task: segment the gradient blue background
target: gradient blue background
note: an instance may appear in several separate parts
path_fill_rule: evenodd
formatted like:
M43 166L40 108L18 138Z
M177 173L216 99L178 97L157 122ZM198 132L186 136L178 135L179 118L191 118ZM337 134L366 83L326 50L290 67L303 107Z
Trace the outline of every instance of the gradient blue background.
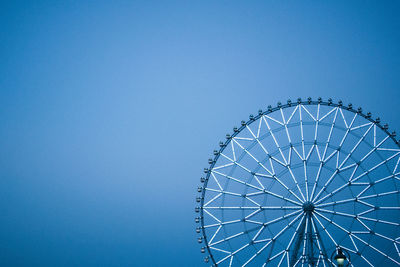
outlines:
M251 113L280 101L308 96L338 99L362 107L400 131L399 111L400 83L400 9L399 2L359 1L297 1L184 1L180 2L124 1L1 1L0 9L0 265L6 266L204 266L196 239L194 216L196 189L208 158L221 139Z

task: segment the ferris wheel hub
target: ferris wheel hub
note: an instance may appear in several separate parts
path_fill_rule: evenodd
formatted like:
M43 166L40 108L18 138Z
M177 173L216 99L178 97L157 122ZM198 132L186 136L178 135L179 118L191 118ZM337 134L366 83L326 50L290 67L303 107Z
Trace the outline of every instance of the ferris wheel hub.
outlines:
M307 214L311 214L314 210L315 208L314 204L311 201L307 201L303 203L302 207L304 212L309 213Z

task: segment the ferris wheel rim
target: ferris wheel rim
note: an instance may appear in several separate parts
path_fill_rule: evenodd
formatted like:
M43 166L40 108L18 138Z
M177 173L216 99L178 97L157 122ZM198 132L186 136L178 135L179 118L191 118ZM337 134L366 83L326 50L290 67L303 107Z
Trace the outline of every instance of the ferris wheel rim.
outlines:
M220 142L220 148L214 153L214 157L208 168L205 168L206 177L204 179L203 186L206 187L210 179L211 171L214 167L220 156L228 146L232 139L253 123L259 120L263 116L273 113L277 111L301 105L306 106L315 106L319 105L324 106L328 106L334 108L339 108L359 115L383 131L397 146L400 150L400 142L396 140L394 132L390 133L387 125L382 125L379 118L373 119L370 113L364 114L361 108L354 109L350 103L346 108L340 100L335 104L331 99L324 101L320 98L316 101L311 100L309 97L306 101L299 99L295 103L289 102L285 104L278 103L275 107L268 106L268 109L264 111L260 110L256 116L250 115L249 120L247 121L241 121L241 127L234 129L233 135L227 134L225 142ZM208 238L205 229L203 208L199 210L200 216L200 226L203 240L207 244L206 247L209 257L214 264L217 264L212 252L208 244ZM201 195L200 206L203 207L205 203L204 202L206 190L201 190ZM321 200L317 198L313 200ZM299 209L301 212L301 207Z

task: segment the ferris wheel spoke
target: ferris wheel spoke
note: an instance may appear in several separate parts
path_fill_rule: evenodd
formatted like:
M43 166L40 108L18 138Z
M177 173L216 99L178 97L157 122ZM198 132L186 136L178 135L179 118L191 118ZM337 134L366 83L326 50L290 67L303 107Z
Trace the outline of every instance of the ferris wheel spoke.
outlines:
M338 171L338 170L337 168L334 172L323 186L314 198L313 201L314 203L317 199L318 201L318 197L321 195L322 191L323 193L332 181L335 176L337 175Z
M340 108L336 107L338 108L335 108L335 112L332 124L331 125L329 133L325 146L322 158L324 160L326 155L328 146L329 146L332 135L333 130L336 122L338 110Z
M288 163L288 162L285 157L279 144L275 136L275 135L271 129L270 125L269 124L265 118L264 116L261 121L261 119L260 118L260 122L264 121L264 123L265 123L267 127L269 132L271 133L271 137L273 138L275 144L278 149L279 152L285 163L284 165L287 165ZM262 147L264 147L263 145ZM265 149L264 151L266 151Z
M261 117L258 121L257 136L256 134L257 138L260 138L261 128L262 124L262 120Z
M290 135L289 132L286 121L284 124L284 126L286 135L288 139L289 144L292 144L292 140ZM281 108L281 113L283 120L284 118L284 116Z
M334 214L335 215L339 215L355 219L361 217L358 214L356 215L351 214L343 212L335 211L319 208L315 208L315 210L326 213Z
M248 183L234 177L226 174L222 173L221 172L212 170L212 173L215 173L226 178L227 179L229 179L239 183L247 187L250 187L259 191L264 191L264 188L261 188Z
M389 175L380 179L377 180L373 183L376 184L377 184L385 181L392 178L394 178L397 176L394 174L390 174L392 175ZM400 161L400 156L399 159Z
M254 216L262 211L261 209L258 209L252 212L246 216L245 215L244 220L248 220L250 218Z
M366 206L370 207L372 209L368 210L367 210L357 215L362 215L366 214L370 212L370 210L376 210L381 208L378 206L376 206L365 201L358 199L358 201L356 202L358 202L365 205Z
M389 225L400 226L400 224L398 223L392 222L385 220L375 219L363 216L358 216L358 218L365 220L372 221L378 223L386 224Z
M285 257L288 258L286 257L288 254L288 252L284 250L283 249L280 253L282 253L283 255L281 258L281 259L278 264L278 267L280 267ZM283 251L283 253L281 252Z
M298 220L301 215L305 216L303 215L305 214L300 213L291 221L290 221L288 225L284 225L286 226L280 230L271 240L270 242L269 242L265 245L244 264L243 266L247 265L249 263L258 255L264 250L273 242L275 242L278 237L288 228L297 220Z
M206 210L208 209L203 208L204 213L205 212L211 217L219 223L221 223L221 220L220 220L215 216L208 211Z
M338 166L340 172L346 171L346 170L354 168L358 166L358 165L357 163L353 163L353 164L348 165L344 167L339 166L339 168Z
M235 149L234 142L230 142L232 152L233 160L235 163L237 160L236 153Z
M310 149L307 153L307 154L304 161L307 163L309 160L312 153L316 147L318 145L314 144L313 144Z
M233 258L233 254L232 256L230 252L229 255L226 256L217 262L216 265L220 264L230 258L232 259Z
M220 190L206 187L205 189L204 187L204 190L209 191L216 192L221 194L225 194L235 196L242 197L242 195L240 194L228 191ZM205 204L204 206L206 206Z
M284 219L286 219L297 214L298 213L299 213L303 210L298 210L294 211L290 213L269 221L263 224L265 225L262 226L267 226L274 223L278 222Z
M365 196L361 196L355 199L363 200L361 199L367 199L375 197L379 197L384 196L395 194L399 194L400 192L399 190L394 190L396 191L391 191L387 192L374 194Z
M213 170L217 170L229 167L235 164L236 163L232 162L230 163L214 167Z
M248 245L249 247L249 244L245 244L245 245L236 250L237 251L231 252L227 252L230 254L226 256L216 263L217 265L225 261L229 258L231 258L231 262L232 260L234 255L236 254L247 247Z
M218 186L219 189L222 190L223 190L223 188L219 182L219 180L215 176L213 172L211 172L211 176L212 176L214 181L215 181Z
M218 248L211 246L209 246L210 249L225 253L225 254L229 254L230 257L231 252Z
M268 115L265 115L263 116L281 125L282 126L284 126L284 123L277 120L273 118Z
M254 175L258 177L267 178L273 179L273 177L274 176L270 175L259 173L254 172Z
M301 222L303 221L305 216L304 213L301 213L295 217L290 223L280 230L280 231L271 239L276 241L288 228L292 226L292 224L298 220L301 215L301 217L299 223L296 229L300 226ZM296 231L294 235L296 235L297 232ZM293 240L294 236L292 236L292 240ZM284 250L285 251L288 249Z
M265 248L269 246L272 241L269 242L263 247L259 250L244 264L241 266L246 266L250 263L251 263L252 260L254 260L254 258L258 256ZM283 250L281 251L275 255L269 258L270 262L271 261L278 257L283 253L286 251ZM263 266L267 265L264 262Z
M241 149L255 161L256 161L259 166L260 166L270 174L272 175L273 173L273 171L271 171L267 168L252 154L244 147L237 141L234 139L232 139ZM271 166L272 168L272 165Z
M348 126L347 123L344 117L342 110L340 108L340 112L344 121L346 126L346 130L344 136L343 136L339 145L339 147L340 149L343 145L347 137L349 132L350 132L350 128L351 128L357 116L357 112L354 116L350 124Z
M272 240L269 238L266 239L256 240L252 242L256 244L258 243L262 243L267 242Z
M222 224L220 224L215 232L211 238L208 242L208 243L212 243L215 237L218 233L222 227Z
M285 158L278 143L277 142L274 135L273 136L273 131L270 130L270 127L266 119L264 117L264 120L274 140L277 147L280 152L283 159L284 159L285 163L283 163L274 157L268 154L269 159L271 160L271 159L275 161L284 167L288 170L303 200L304 201L306 201L306 198L304 196L302 191L299 186L298 182L293 173L288 163L289 160L290 162L290 155L288 160L287 162ZM283 186L290 192L300 201L302 201L300 198L285 185ZM304 159L304 155L303 157L300 156L295 148L291 146L290 149L293 149L298 155L301 159ZM287 122L286 124L285 119L283 114L282 112L282 117L286 128ZM290 139L289 133L287 131L288 139ZM271 162L271 167L273 166ZM279 183L283 184L279 181Z
M349 127L346 120L342 110L341 107L339 110L342 118L345 124L346 128L350 128Z
M341 226L337 223L332 220L328 219L327 217L316 211L315 213L323 218L327 221L331 223L344 232L349 236L356 250L356 251L347 248L345 248L356 255L358 251L359 252L357 247L353 239L351 238L353 237L357 239L369 247L370 247L385 257L400 265L400 263L392 258L388 255L376 248L372 245L368 243L364 240L353 233L347 230L343 227ZM387 237L381 234L377 235L390 241L395 242L395 240ZM359 216L357 216L358 218L365 219L365 217ZM351 216L350 214L346 214L346 216ZM345 213L342 213L338 215L342 215ZM377 221L379 220L375 220L373 221ZM370 218L369 218L367 219L372 219Z
M309 185L308 182L307 167L306 161L304 161L303 164L304 178L305 182L305 186L306 200L307 202L309 199L309 188L308 190Z
M269 154L268 150L264 147L257 136L256 136L248 125L246 125L246 128L250 133L253 137L254 139L267 155L269 155ZM271 133L272 135L272 132Z
M369 261L368 260L365 256L361 254L360 257L368 264L373 267L375 266Z
M361 216L369 213L376 210L375 207L373 207L360 213L357 214L360 216ZM364 202L363 204L365 204Z
M371 184L369 184L362 190L360 190L362 191L358 193L356 197L359 198L361 196L368 190L372 187ZM357 200L360 202L368 206L370 204L365 204L367 203L360 200Z
M399 194L400 192L399 190L395 190L397 191L392 191L383 193L379 193L370 195L352 198L341 200L326 203L319 204L314 206L317 207L323 207L341 204L352 202L359 202L359 200L367 199L371 198L375 198L379 197L384 196L395 194Z
M367 122L367 123L352 127L350 130L352 131L368 126L373 125L373 123L371 122Z
M270 241L266 244L254 254L250 257L251 258L247 260L242 266L246 266L247 265L256 257L266 248L267 248L272 241L272 240Z
M222 153L219 154L222 156L233 163L233 165L239 166L242 169L247 172L251 174L252 174L254 173L247 168L243 166L243 165L227 156ZM268 169L265 168L266 171L271 175L272 175L272 171L271 173ZM211 171L215 170L215 169L214 167Z
M328 222L334 225L338 228L344 232L349 235L351 235L351 232L347 230L343 227L338 224L331 219L328 218L322 214L317 211L315 211L315 214L318 215L324 219Z
M262 225L259 230L256 234L252 239L254 242L262 232L263 231L264 231L266 227L272 224L276 223L293 216L301 212L301 210L297 210L297 211L292 212L288 214L286 214L282 216L269 221L264 223L262 223Z
M253 235L252 241L255 242L256 240L261 234L265 229L266 225L264 224L262 224L262 225L254 236Z
M270 261L272 261L276 258L278 258L278 257L286 252L285 250L281 250L281 251L274 255L270 256Z
M300 207L296 206L261 206L257 207L247 206L221 206L217 207L213 206L208 206L203 208L204 209L219 209L242 210L287 210L300 209Z
M302 203L304 200L303 198L303 200L294 193L293 190L292 190L285 184L275 175L273 175L273 178L280 184L293 196ZM265 188L264 191L265 192L272 195L279 196L276 194L271 194L273 193L267 190ZM289 199L286 198L285 200L289 201ZM293 202L293 200L290 200L290 202L294 203ZM300 203L297 204L301 205Z
M261 192L249 193L245 195L248 197L255 196L263 194L267 194L275 197L280 199L291 203L296 205L301 206L302 204L296 201L282 196L265 189Z
M323 160L324 164L328 163L331 159L333 159L335 155L337 156L339 151L338 150L334 150L330 155Z
M400 157L399 157L394 168L393 173L394 174L395 174L397 170L400 163Z
M289 166L287 166L289 172L291 177L295 184L297 188L300 193L303 200L304 201L306 201L306 199L303 194L302 190L300 188L296 178L294 174L293 173L293 172ZM299 200L301 201L300 198Z
M364 176L368 174L382 165L386 163L392 159L400 154L400 152L399 152L384 160L368 170L364 172L357 177L353 179L352 178L356 170L356 168L353 172L349 179L349 185L352 184L356 184L355 182L362 178ZM333 178L334 177L331 177L320 191L319 194L321 194L324 189L330 183ZM329 196L331 196L335 193L339 192L343 188L340 187L334 191L323 198L324 199ZM370 183L367 188L366 188L360 193L359 193L358 197L362 195L371 185ZM314 198L314 202L317 199L316 204L322 201L322 199L317 200L318 194L317 197ZM337 169L334 174L335 174L339 171ZM360 165L358 163L356 167ZM377 181L381 182L380 180Z
M238 223L242 222L242 220L238 219L237 220L233 220L224 222L217 223L206 225L202 228L208 229L206 228L218 227L222 225L223 226L231 224Z
M317 204L323 202L326 198L331 197L337 193L341 191L346 188L346 186L354 185L365 186L366 186L362 191L358 193L357 198L360 198L364 193L374 185L378 184L387 180L396 177L393 174L377 180L372 183L365 183L349 182L344 184L330 193L321 198L314 203ZM361 202L360 199L357 200Z
M302 158L305 159L305 155L304 140L304 133L303 126L302 111L301 113L302 108L300 107L302 107L300 104L299 113L300 128L301 140L302 154Z
M352 234L352 233L332 220L330 219L318 212L315 212L315 216L314 216L318 221L317 215L321 217L325 220L331 224L332 224L345 233L350 237ZM346 247L342 245L341 246L341 247L346 249L346 250L355 254L357 254L358 250L357 252L357 247L355 247L356 250L354 250L350 248Z
M303 238L303 243L302 256L299 258L302 258L302 266L304 263L304 261L306 257L306 247L307 241L308 229L308 225L309 221L307 220L306 219L305 226L305 232ZM298 255L294 255L292 256L296 256Z
M310 218L312 219L311 220L313 224L313 225L315 224L314 219L315 218L319 224L320 224L324 231L329 237L332 242L333 242L336 247L338 247L338 243L334 240L332 236L326 228L317 217L318 216L314 216ZM358 255L358 253L351 249L344 246L340 246L343 248L350 252L351 252ZM335 265L332 261L331 259L327 258L328 261L333 265ZM353 266L353 265L350 261L350 265ZM316 226L315 227L314 225L314 229L316 229ZM369 263L366 259L365 260ZM374 265L369 264L372 266Z
M213 243L209 243L209 246L214 246L221 243L226 242L230 240L243 235L247 233L244 231L237 233L229 236L225 238L219 240Z
M310 199L313 199L315 191L317 187L318 182L321 174L321 172L323 165L323 161L321 161L316 175L315 181L313 185L313 187L310 197Z
M257 206L257 207L261 207L261 204L260 204L247 196L245 196L243 197Z
M378 148L379 147L385 142L387 141L385 140L388 140L390 136L388 135L384 136L386 137L384 138L377 144L375 143L377 142L376 139L376 123L375 126L375 134L374 136L375 142L374 141L375 145L374 146Z
M336 112L337 112L338 108L339 107L336 107L332 109L319 119L319 122L323 121L324 119L328 117L331 113Z
M324 232L328 235L330 240L332 241L336 248L337 246L338 248L338 244L326 228L318 218L318 217L314 215L311 219L313 221L315 218L317 221L321 226ZM341 247L352 253L357 254L357 252L345 246L341 245ZM334 265L333 263L329 258L328 261L333 265Z
M318 248L320 252L318 260L321 258L322 258L323 265L325 266L325 261L324 259L328 260L329 262L333 264L331 260L326 256L328 255L324 255L323 251L324 251L322 247L320 238L319 234L316 234L316 240ZM313 219L312 220L312 216L310 222L311 220L312 230L315 232L313 233L317 233L317 229ZM317 265L318 267L318 264Z
M295 232L289 242L287 246L285 252L286 250L286 252L282 258L281 257L281 261L282 262L285 256L288 258L288 262L289 261L289 257L288 253L289 249L293 242L293 241L295 238L299 233L299 229L305 217L304 214L303 215L300 220L295 230ZM306 226L307 224L307 219L306 221ZM281 263L280 263L278 266L280 266ZM295 254L294 256L296 256ZM307 229L307 226L306 227Z
M206 207L211 203L217 199L224 194L220 193L218 193L218 194L202 206L205 207Z
M294 108L286 122L288 124L289 124L295 113L298 111L299 105L296 105L295 108Z
M307 106L301 105L300 105L308 114L313 120L315 123L317 120L310 112L306 107Z
M396 244L400 244L400 241L397 240L384 235L374 231L373 231L372 235L373 234L387 240L392 242ZM361 233L355 232L351 232L354 234L371 234L371 232Z
M369 152L365 154L363 158L360 159L359 164L363 162L371 155L379 149L380 149L380 147L389 137L390 136L386 136L380 143L376 144L376 124L373 124L374 134L374 144L372 148ZM366 136L371 129L371 126L366 132L360 139L357 144L356 147L353 148L350 154L356 149L360 142L364 141L364 140Z
M398 152L388 158L382 161L373 167L369 169L352 180L350 181L354 182L360 179L364 176L368 174L376 169L382 165L387 163L389 161L396 157L400 154L400 152Z
M362 136L350 151L343 161L339 167L340 168L346 163L349 158L351 158L351 157L355 151L359 146L365 139L368 134L372 128L373 125L371 123L371 125L365 132ZM371 153L373 153L374 150L373 149ZM362 162L363 160L363 159L359 161Z
M346 188L346 187L350 185L350 183L346 183L344 184L330 193L328 194L316 201L313 203L317 204L324 201L327 198L332 196Z
M291 148L291 150L295 152L295 156L296 154L298 158L302 161L305 159L300 154L296 148L292 145Z
M318 159L321 164L322 161L322 157L320 151L320 149L317 142L315 145L315 149L317 153Z
M336 248L337 246L338 248L338 244L326 228L322 223L316 216L312 216L311 219L312 220L316 219L319 224L322 228L324 232L328 235L329 239L332 241Z
M350 239L352 243L355 248L355 251L359 251L358 247L355 242L353 238L353 235L349 235Z
M384 151L395 152L399 152L400 150L400 149L385 148L377 148L377 151Z
M381 251L371 244L367 242L361 238L355 235L352 235L361 242L365 244L367 246L371 248L380 254L389 259L393 262L397 264L398 265L400 265L400 262L398 261L397 261L391 257L387 254Z
M314 144L318 143L317 142L318 132L319 121L320 111L320 104L318 104L317 107L317 114L315 122L314 137Z
M259 221L249 220L250 219L245 219L242 221L249 223L255 224L259 226L261 226L265 223Z

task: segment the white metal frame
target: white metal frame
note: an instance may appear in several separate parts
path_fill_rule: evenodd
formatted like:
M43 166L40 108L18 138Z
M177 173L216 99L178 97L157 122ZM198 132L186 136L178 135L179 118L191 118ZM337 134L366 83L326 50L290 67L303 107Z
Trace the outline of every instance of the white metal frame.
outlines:
M350 105L346 107L338 103L298 99L297 103L278 104L276 108L268 107L268 111L259 111L258 116L253 116L239 128L234 128L234 133L227 136L226 142L220 144L220 150L214 152L215 158L209 160L210 166L205 169L206 177L201 179L204 184L197 190L202 194L197 199L200 204L195 210L200 214L197 220L200 224L197 231L203 233L198 242L206 244L202 251L210 254L204 259L216 265L249 265L259 263L261 257L265 265L284 266L333 266L323 248L341 247L351 254L352 263L374 266L377 261L400 266L400 168L400 148L394 133L389 133L386 125L382 126L379 119L372 120L370 114L363 114L361 109L355 110ZM235 198L247 205L230 204L228 200ZM230 185L239 186L245 191L230 191ZM381 217L386 211L393 213L393 218ZM387 234L382 227L390 228L395 236ZM394 254L385 247L387 243L392 243ZM272 200L273 204L259 202L261 198ZM323 141L319 134L322 130L328 134ZM304 132L311 127L314 129L313 136ZM296 140L290 135L295 130L299 132ZM306 211L304 203L310 203L311 211ZM228 213L236 214L237 218L226 218ZM272 142L268 147L264 141L266 137ZM246 238L248 242L240 244L236 241ZM382 178L376 175L385 172L390 172ZM246 179L244 172L252 178ZM252 152L257 147L259 153ZM252 167L245 165L252 162ZM335 138L336 145L331 144ZM352 197L343 198L346 194ZM232 233L233 228L238 231ZM279 167L282 171L277 173Z

